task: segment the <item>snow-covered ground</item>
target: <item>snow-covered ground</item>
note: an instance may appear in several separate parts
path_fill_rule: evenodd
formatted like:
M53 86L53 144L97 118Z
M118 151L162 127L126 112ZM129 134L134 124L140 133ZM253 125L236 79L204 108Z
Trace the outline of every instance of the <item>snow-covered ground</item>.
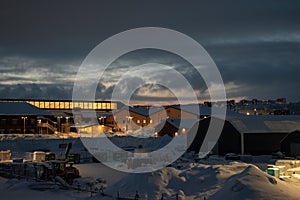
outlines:
M37 182L30 180L21 180L0 178L0 199L16 199L29 200L41 199L45 200L52 199L79 199L116 199L116 196L134 198L137 192L141 199L161 199L162 195L167 199L176 199L176 195L181 199L289 199L299 199L300 180L298 175L283 179L279 179L268 175L263 171L268 163L272 164L274 160L267 156L256 157L249 163L227 161L220 157L212 156L209 159L194 163L191 155L186 155L174 163L170 166L154 172L149 173L133 174L116 171L107 167L100 163L87 163L75 165L79 170L82 178L74 182L83 184L87 180L105 179L107 187L104 191L107 196L103 196L100 192L91 196L90 192L70 189L63 189L58 185L53 183ZM59 152L64 150L58 147L60 143L73 142L72 152L85 150L79 139L48 139L48 140L33 138L15 138L10 140L5 139L0 142L0 150L10 149L15 156L21 156L24 152L39 149L47 149L54 152ZM119 137L115 140L124 145L122 138ZM148 144L152 144L152 139Z

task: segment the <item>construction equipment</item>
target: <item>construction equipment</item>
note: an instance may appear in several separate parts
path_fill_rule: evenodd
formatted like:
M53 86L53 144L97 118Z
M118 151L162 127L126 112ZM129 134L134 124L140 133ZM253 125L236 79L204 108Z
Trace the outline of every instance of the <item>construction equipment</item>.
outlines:
M39 180L43 180L47 181L50 180L55 181L55 177L60 177L68 184L72 185L74 178L80 178L79 171L77 168L73 167L74 160L70 159L70 155L72 159L72 157L69 153L73 143L69 143L66 145L65 156L65 160L55 160L55 154L51 153L47 154L45 152L37 151L32 153L33 159L29 161L23 161L23 159L16 159L10 160L10 151L2 151L1 154L0 171L0 175L4 176L8 178L20 178L24 177L28 178L28 177Z
M79 172L79 171L77 168L73 167L74 162L70 161L70 157L69 153L71 148L72 148L72 143L68 143L66 147L65 154L65 160L61 161L62 160L52 160L45 162L49 165L44 165L48 168L46 168L47 172L46 173L47 177L54 177L58 176L65 180L68 184L72 185L74 179L80 177Z
M44 165L45 174L40 178L45 179L46 179L50 180L58 176L60 177L64 180L70 185L72 185L74 179L76 178L80 178L79 171L78 169L72 166L72 164L71 164L67 166L67 165L66 161L52 160L54 161L48 161L46 165Z

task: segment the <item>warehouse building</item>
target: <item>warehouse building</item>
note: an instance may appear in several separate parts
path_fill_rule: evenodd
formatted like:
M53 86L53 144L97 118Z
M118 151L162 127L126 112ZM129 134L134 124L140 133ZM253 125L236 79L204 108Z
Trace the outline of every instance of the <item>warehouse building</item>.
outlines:
M270 115L264 116L233 116L229 114L226 119L224 126L219 139L213 149L213 153L221 155L224 155L228 153L236 153L256 155L265 155L280 151L285 151L289 154L293 155L298 154L298 149L300 142L299 136L300 124L300 116L285 115L285 116ZM210 117L200 121L197 128L196 124L192 129L198 129L194 141L191 142L190 150L199 152L201 145L211 145L209 144L203 144L204 139L211 119Z

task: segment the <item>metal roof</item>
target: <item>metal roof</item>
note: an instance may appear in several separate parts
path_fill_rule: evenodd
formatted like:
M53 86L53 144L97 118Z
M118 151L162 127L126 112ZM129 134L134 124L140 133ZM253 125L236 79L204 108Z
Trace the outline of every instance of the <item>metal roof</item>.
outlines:
M123 106L122 108L117 110L113 111L113 114L115 114L123 110L125 110L139 114L147 117L148 116L160 111L164 108L160 107L152 107L149 109L143 108L139 108L128 106Z
M32 105L25 102L0 102L0 115L41 115L39 116L48 115L52 115L51 113L47 111L36 107Z
M210 117L211 113L212 107L197 105L199 104L191 104L187 105L176 105L172 106L173 108L187 112L197 115L201 114L199 115L209 115ZM217 107L215 106L213 107L214 111L214 115L218 116L219 115L223 115L224 113L224 111L226 111L226 115L235 116L239 116L243 115L239 113L228 109L223 107Z
M298 115L261 115L257 116L253 115L255 116L243 116L237 117L231 116L227 117L227 120L241 133L275 133L289 133L298 130L300 130L300 116Z
M184 118L182 119L172 118L168 118L167 121L168 122L174 126L174 127L179 128L185 128L189 129L193 127L195 123L199 121L199 119L188 119Z

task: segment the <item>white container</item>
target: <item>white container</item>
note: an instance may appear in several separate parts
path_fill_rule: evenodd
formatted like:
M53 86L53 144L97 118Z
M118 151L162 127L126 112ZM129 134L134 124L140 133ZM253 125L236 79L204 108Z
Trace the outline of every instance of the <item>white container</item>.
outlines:
M45 154L46 156L45 152L39 151L35 151L33 154L33 161L36 162L44 162L45 160Z
M277 166L275 167L279 169L279 175L281 176L285 176L286 174L286 166Z
M9 161L11 158L11 154L10 150L6 150L8 151L0 151L0 161Z
M279 178L279 168L268 168L267 171L268 174L275 177Z

